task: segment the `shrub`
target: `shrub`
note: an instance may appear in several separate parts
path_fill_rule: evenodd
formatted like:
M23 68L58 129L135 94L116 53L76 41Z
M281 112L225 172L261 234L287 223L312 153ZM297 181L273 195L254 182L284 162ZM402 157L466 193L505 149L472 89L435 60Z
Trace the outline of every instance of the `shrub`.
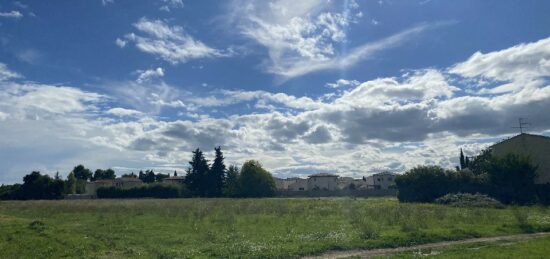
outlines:
M100 198L172 198L183 197L187 195L183 187L172 185L167 186L163 185L149 185L145 186L127 189L120 189L113 187L102 187L97 189L97 197Z
M401 175L397 176L395 180L398 191L398 200L406 202L431 202L437 198L447 193L449 185L445 170L438 166L418 166Z
M238 192L239 196L244 197L267 197L274 196L276 192L275 183L270 173L262 167L262 166L258 161L251 160L244 163L241 169L238 181L238 185L239 189Z
M503 157L492 157L488 171L489 175L489 180L491 187L491 194L502 202L508 204L512 203L519 204L525 204L534 202L536 199L536 193L534 181L537 167L530 164L528 157L513 154L509 154Z
M548 182L547 184L543 184L539 185L536 186L536 193L538 200L538 202L544 204L549 205L550 203L550 185Z
M448 194L436 199L435 203L460 207L479 207L500 208L504 208L504 205L500 202L486 195L477 193L476 194L464 193L451 193L453 194Z

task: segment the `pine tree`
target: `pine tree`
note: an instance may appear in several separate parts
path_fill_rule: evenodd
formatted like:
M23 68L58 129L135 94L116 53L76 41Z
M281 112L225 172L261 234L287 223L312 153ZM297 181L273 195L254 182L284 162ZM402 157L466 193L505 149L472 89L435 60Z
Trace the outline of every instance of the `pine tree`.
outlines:
M218 197L222 196L223 192L223 188L226 176L226 167L224 161L223 153L220 146L215 149L215 158L210 170L208 174L208 191L207 195L213 197Z
M205 196L207 193L207 189L208 179L207 179L209 168L208 161L204 157L203 152L197 148L193 153L192 161L189 162L190 166L187 173L185 180L187 186L193 195L200 196Z
M238 167L234 165L230 165L227 171L227 174L224 189L224 195L228 197L236 197L240 194L238 192L239 188L238 184L239 176L239 169Z

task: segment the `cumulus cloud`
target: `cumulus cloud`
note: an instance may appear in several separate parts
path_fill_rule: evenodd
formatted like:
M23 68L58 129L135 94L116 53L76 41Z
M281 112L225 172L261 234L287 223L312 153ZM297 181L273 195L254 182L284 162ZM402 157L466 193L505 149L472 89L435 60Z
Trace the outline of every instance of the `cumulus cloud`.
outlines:
M329 100L264 91L224 90L215 91L206 96L185 92L163 82L124 82L105 86L105 93L96 93L69 86L55 86L31 83L18 83L12 73L0 82L0 136L0 152L9 158L0 157L0 161L11 172L43 168L51 170L46 164L51 163L66 170L78 163L86 162L96 167L100 166L185 168L192 149L199 147L208 151L220 144L225 151L228 163L241 163L248 159L257 159L279 176L326 171L357 177L387 169L401 171L421 163L454 167L458 147L463 146L473 153L509 134L515 133L511 127L518 117L528 117L532 122L532 132L548 132L550 121L546 113L550 108L550 88L543 55L532 55L520 47L533 46L528 43L509 48L517 50L504 63L518 61L533 65L532 70L537 72L522 78L522 86L514 90L482 95L468 93L460 75L453 68L445 69L429 68L409 71L396 77L377 78L336 90L340 93ZM162 108L170 108L169 113L194 111L196 117L165 119ZM32 163L21 167L11 149L31 154ZM510 66L495 62L492 69L509 69L512 74L524 69L524 65ZM515 79L506 79L504 73L486 72L499 80L516 83ZM228 106L250 104L250 110L242 109L232 113ZM472 81L485 77L485 73L463 74ZM218 107L228 113L216 117L208 111ZM492 56L501 51L482 54ZM274 109L257 109L269 106Z
M151 79L164 76L164 72L163 68L159 67L155 68L157 69L139 70L136 72L139 74L137 80L136 78L136 82L141 83L151 80Z
M133 42L138 49L142 51L156 56L172 64L185 63L190 60L203 58L226 57L231 53L210 47L190 35L184 31L183 27L177 26L172 26L161 20L150 20L146 18L141 18L138 22L134 23L134 27L142 34L140 35L133 33L125 35L125 39L117 42L117 46L125 46L126 42Z

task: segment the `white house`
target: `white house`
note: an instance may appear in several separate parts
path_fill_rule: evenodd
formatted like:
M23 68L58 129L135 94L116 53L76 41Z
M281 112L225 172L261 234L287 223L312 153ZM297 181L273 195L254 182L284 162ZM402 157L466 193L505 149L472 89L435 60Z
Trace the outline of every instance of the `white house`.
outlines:
M390 171L385 171L380 173L374 174L366 178L366 181L368 188L377 189L389 189L394 187L395 185L395 178L397 174L389 172Z
M314 174L309 176L307 182L308 190L337 190L338 188L338 180L339 176L334 174L324 173L317 173L319 174Z
M308 190L308 180L306 179L295 177L286 179L288 182L288 187L287 189L291 191L304 191Z

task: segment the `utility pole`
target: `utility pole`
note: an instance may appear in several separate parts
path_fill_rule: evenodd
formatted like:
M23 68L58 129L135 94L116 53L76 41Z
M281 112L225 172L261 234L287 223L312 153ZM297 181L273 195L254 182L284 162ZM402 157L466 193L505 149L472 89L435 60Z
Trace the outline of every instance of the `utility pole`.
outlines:
M531 125L531 124L524 121L526 119L524 118L518 118L518 127L511 127L513 128L520 129L520 133L523 134L524 127L525 128L529 126L527 125Z

